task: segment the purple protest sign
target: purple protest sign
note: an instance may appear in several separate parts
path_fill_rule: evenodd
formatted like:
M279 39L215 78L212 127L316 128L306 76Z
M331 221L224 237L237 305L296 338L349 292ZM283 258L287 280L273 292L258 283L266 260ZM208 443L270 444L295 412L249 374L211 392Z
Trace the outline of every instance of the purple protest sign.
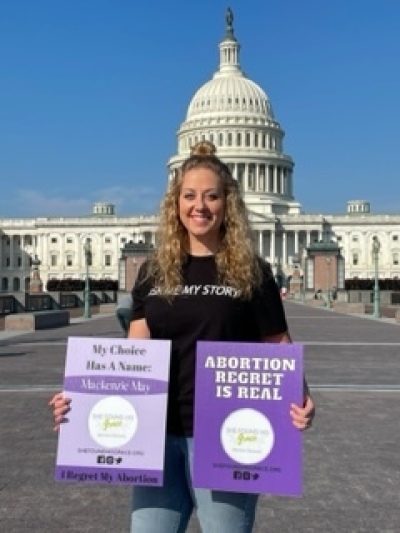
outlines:
M300 496L302 488L302 433L294 427L289 413L291 403L303 404L303 347L297 344L197 342L193 482L195 487L236 492L277 494L287 496Z
M163 475L166 415L171 342L166 340L149 340L70 337L68 341L65 367L64 394L71 399L71 411L67 414L68 422L61 424L59 437L55 473L55 480L63 482L98 483L155 486L163 485Z

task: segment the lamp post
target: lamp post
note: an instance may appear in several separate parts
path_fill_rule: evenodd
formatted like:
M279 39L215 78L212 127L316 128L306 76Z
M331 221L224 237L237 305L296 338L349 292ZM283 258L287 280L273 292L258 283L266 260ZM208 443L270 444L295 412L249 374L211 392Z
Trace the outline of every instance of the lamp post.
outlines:
M331 304L330 277L330 270L331 258L327 256L325 259L326 261L326 265L327 269L326 273L327 285L327 293L326 306L329 310L331 308Z
M89 266L91 255L91 242L89 238L85 240L84 249L85 260L86 274L85 280L84 297L84 312L83 317L88 319L91 318L90 301L90 297L89 274Z
M302 273L301 297L301 300L304 304L306 301L306 290L307 286L306 275L306 270L307 272L306 265L307 257L305 251L305 249L302 249L301 255Z
M372 255L374 266L374 281L373 304L373 316L376 318L380 318L380 299L379 278L379 274L378 267L380 247L381 246L379 240L377 236L374 236L372 242Z

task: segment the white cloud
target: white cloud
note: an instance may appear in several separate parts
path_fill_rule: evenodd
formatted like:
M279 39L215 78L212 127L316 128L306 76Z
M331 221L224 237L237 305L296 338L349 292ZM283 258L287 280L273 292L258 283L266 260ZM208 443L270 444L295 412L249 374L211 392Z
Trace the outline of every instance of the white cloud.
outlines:
M94 202L109 202L116 205L116 215L129 215L152 214L157 213L163 192L151 187L142 186L129 188L118 186L114 186L88 193L83 190L82 195L74 197L70 195L65 195L59 190L40 191L31 189L17 189L14 194L0 200L0 217L9 218L46 217L63 216L67 217L74 216L83 216L92 214Z
M91 209L91 204L90 200L81 197L77 198L66 197L53 192L44 192L27 189L18 189L15 193L14 197L6 207L9 216L14 217L63 216L72 216L86 214L90 213Z

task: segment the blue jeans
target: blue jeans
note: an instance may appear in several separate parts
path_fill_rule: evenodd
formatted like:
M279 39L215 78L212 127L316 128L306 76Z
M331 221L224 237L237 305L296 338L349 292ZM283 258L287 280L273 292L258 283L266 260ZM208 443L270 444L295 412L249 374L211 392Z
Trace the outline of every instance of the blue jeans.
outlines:
M120 325L124 332L125 336L128 334L129 329L131 320L132 320L132 313L131 309L124 308L120 308L116 310L116 317Z
M194 489L192 485L193 438L167 436L165 456L164 481L164 487L137 487L133 488L131 527L131 533L181 533L185 532L193 510L196 509L197 516L203 533L251 533L253 526L258 495L250 494Z

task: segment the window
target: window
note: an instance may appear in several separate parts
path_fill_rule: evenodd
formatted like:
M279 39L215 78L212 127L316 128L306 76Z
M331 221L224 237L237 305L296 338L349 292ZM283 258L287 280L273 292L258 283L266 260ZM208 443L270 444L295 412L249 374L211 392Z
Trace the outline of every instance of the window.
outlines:
M245 146L247 147L251 146L250 145L251 140L250 133L246 133L245 136Z
M57 266L57 255L51 255L51 266Z
M244 182L245 168L245 164L241 163L240 162L237 166L237 179L240 189L243 190Z
M51 239L51 243L57 243L57 238L56 237L52 237Z
M111 243L111 238L109 237L105 237L105 243L107 243L107 244Z
M237 133L236 138L236 142L237 146L241 146L241 133Z
M274 192L274 168L272 165L268 165L268 191L270 192Z
M265 191L266 189L265 167L265 166L266 165L262 164L259 167L259 190L261 191Z
M6 260L6 266L9 267L10 265L10 257L7 257Z
M393 264L394 265L399 265L399 254L397 253L393 253L393 258L392 256Z
M359 259L358 254L356 253L354 253L352 257L352 264L354 265L358 265Z
M20 267L21 267L22 263L22 258L19 256L17 259L17 266Z
M359 240L357 236L353 236L352 238L352 242L358 242L358 240Z
M250 163L248 169L248 190L253 191L255 190L255 165L254 163Z
M105 266L111 266L111 255L107 254L104 259L105 261Z
M73 256L71 254L67 254L66 259L66 266L68 267L72 267L73 265Z
M227 138L227 144L228 146L232 146L232 133L228 133Z
M72 244L73 242L73 241L72 237L68 237L66 240L66 241L68 244Z
M393 235L392 238L393 241L398 241L398 235Z
M126 243L127 242L127 238L123 237L121 239L121 243Z

